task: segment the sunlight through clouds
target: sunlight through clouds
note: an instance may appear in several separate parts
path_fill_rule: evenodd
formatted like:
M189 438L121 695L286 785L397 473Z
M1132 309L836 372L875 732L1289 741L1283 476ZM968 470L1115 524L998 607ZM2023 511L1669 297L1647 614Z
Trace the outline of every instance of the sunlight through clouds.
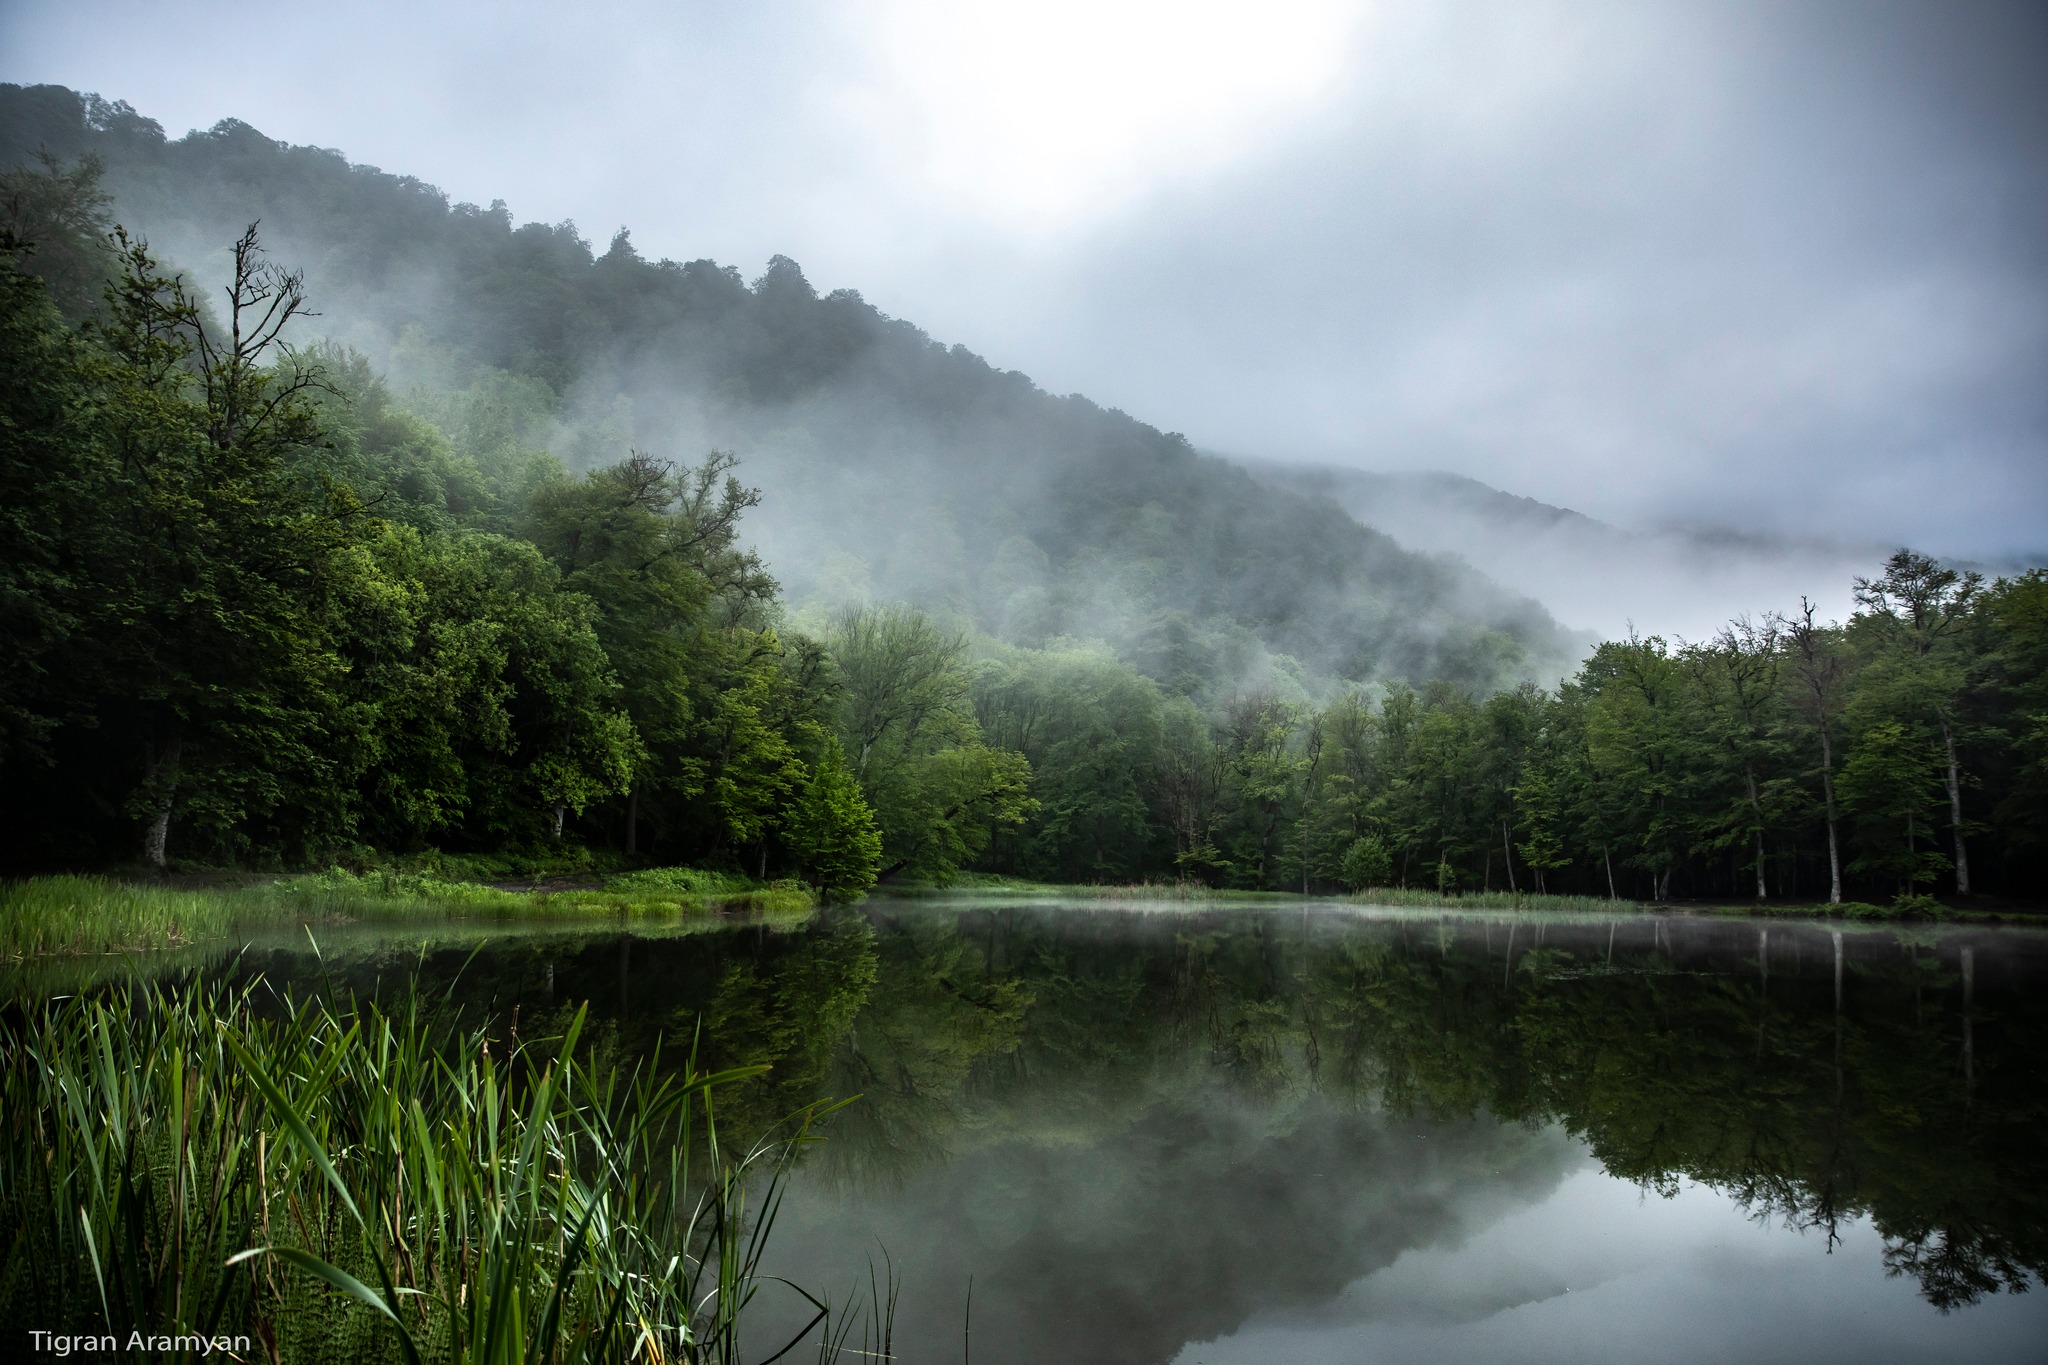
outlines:
M1246 154L1313 103L1342 74L1368 9L1354 0L1275 0L1262 4L1137 0L1072 0L966 5L936 0L896 0L879 11L864 10L848 35L867 54L862 75L839 92L846 112L880 139L903 146L898 172L1014 227L1041 229L1063 227L1130 200L1169 177L1219 166Z

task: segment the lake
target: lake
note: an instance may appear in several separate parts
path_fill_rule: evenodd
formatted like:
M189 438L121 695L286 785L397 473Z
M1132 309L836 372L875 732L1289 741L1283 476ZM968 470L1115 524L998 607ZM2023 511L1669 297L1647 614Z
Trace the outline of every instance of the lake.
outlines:
M2000 928L1880 928L1680 916L1549 918L1362 909L1352 904L1080 903L962 898L873 900L782 924L634 933L514 925L431 938L363 929L321 935L322 960L301 945L260 944L209 971L375 991L414 975L534 1037L587 999L601 1045L630 1053L697 1047L708 1064L769 1061L775 1070L720 1097L720 1127L750 1140L814 1099L858 1095L801 1160L774 1233L768 1270L842 1300L892 1268L900 1283L894 1350L902 1362L1175 1362L1185 1365L1352 1361L2015 1361L2048 1359L2048 983L2048 933ZM757 1343L805 1319L794 1294L771 1287L753 1309Z

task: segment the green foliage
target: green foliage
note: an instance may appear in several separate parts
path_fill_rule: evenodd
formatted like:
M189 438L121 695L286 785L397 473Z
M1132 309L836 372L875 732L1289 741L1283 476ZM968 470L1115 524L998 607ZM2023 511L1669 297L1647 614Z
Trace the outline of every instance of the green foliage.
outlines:
M1843 767L1840 787L1845 806L1856 816L1858 842L1865 852L1851 868L1870 872L1906 889L1932 882L1949 863L1937 848L1929 848L1927 834L1934 825L1938 801L1935 750L1926 736L1913 734L1897 721L1873 725L1862 736Z
M970 677L964 665L965 635L942 628L920 611L889 606L849 609L835 621L825 647L837 667L843 691L838 727L851 765L882 836L882 878L899 876L942 883L985 849L998 829L1021 824L1036 806L1028 793L1030 766L1023 754L986 746L970 700Z
M1185 438L1074 396L1057 396L884 314L849 290L820 295L793 261L777 256L751 284L730 264L643 259L625 232L607 243L587 241L572 224L516 223L504 207L455 204L434 187L311 147L288 147L235 120L173 140L149 120L55 87L0 87L0 167L47 146L61 157L100 156L120 211L157 241L208 248L255 220L290 258L304 263L338 334L396 335L397 343L374 359L428 391L402 400L444 431L450 448L502 489L523 484L512 465L542 447L577 471L617 461L620 450L711 420L741 448L800 534L786 533L774 556L802 598L823 587L833 562L866 564L874 597L943 605L992 635L1027 646L1106 630L1121 653L1168 691L1210 704L1275 679L1451 678L1476 691L1565 668L1577 644L1541 608L1449 561L1410 552L1323 500L1284 491L1194 449ZM437 458L407 462L423 478L385 483L425 507L439 500Z
M648 363L663 373L676 336L706 347L689 372L748 413L869 374L854 359L893 355L907 375L939 362L852 297L818 298L786 260L751 287L708 265L649 266L623 238L598 259L568 229L513 229L501 215L430 207L425 241L474 240L479 287L512 258L584 311L558 335L470 298L475 332L405 319L394 358L421 383L399 396L358 354L293 345L305 284L240 236L222 322L106 216L93 167L50 165L0 183L15 234L0 256L0 809L8 866L29 870L123 862L403 868L459 882L437 859L480 858L537 870L666 863L852 893L876 880L942 884L968 870L1042 880L1307 891L1385 883L1425 890L1798 901L1822 884L1880 898L1935 887L2035 895L2048 883L2048 577L1991 583L1905 550L1859 587L1851 622L1740 620L1705 645L1607 641L1556 691L1514 685L1516 640L1419 604L1398 626L1357 583L1366 566L1411 571L1304 501L1268 493L1123 418L1040 396L955 356L945 372L1018 422L1050 421L1067 451L1116 450L1055 484L1080 499L1038 530L922 504L889 520L950 568L948 615L887 603L789 617L740 523L762 497L718 451L691 465L630 448L631 414L572 413L561 395L590 376L584 342L648 299L664 300ZM335 167L225 127L178 150L200 165L229 146L321 181ZM173 154L146 122L107 105L83 141L147 157ZM1262 577L1281 546L1332 544L1330 565ZM839 437L870 419L837 388L815 409ZM1116 646L1058 634L1088 600ZM88 327L73 292L88 275L112 284ZM1090 482L1113 464L1135 484ZM992 548L968 557L963 526Z
M641 870L607 878L604 884L606 891L623 893L672 892L695 896L733 895L756 889L756 884L743 877L731 873L680 867L661 867Z
M1383 840L1376 835L1364 835L1356 839L1346 851L1342 867L1344 882L1354 890L1383 886L1390 880L1393 866L1392 857Z
M91 877L36 877L0 886L0 960L17 962L81 956L159 952L191 946L233 944L256 932L355 922L423 924L479 919L516 920L662 919L723 909L785 913L810 911L816 903L813 894L791 880L765 884L735 874L691 869L655 869L608 879L602 889L579 887L546 891L512 890L469 881L383 869L360 873L336 868L262 884L185 889Z
M0 171L0 252L17 257L21 266L40 278L50 299L73 323L100 314L104 292L116 274L109 240L112 197L101 188L104 161L89 152L68 168L45 149L37 149L38 170L24 166Z
M799 866L814 886L838 895L858 895L874 884L883 854L883 840L872 813L835 737L827 739L792 814L786 840Z
M390 1014L373 1005L297 1003L259 1015L246 992L177 998L149 989L44 1003L0 1026L0 1315L59 1331L256 1332L266 1352L297 1360L520 1360L536 1349L549 1358L623 1358L651 1347L673 1361L733 1360L767 1234L779 1184L821 1105L800 1114L782 1138L736 1154L720 1144L709 1095L766 1068L707 1072L650 1062L619 1070L579 1046L580 1012L554 1038L511 1045L436 1017L415 1001Z

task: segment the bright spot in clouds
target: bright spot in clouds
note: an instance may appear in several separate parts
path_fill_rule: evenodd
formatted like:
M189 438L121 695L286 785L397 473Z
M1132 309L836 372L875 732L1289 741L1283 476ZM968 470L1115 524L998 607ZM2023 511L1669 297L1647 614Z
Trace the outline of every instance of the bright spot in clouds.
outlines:
M864 78L836 92L844 114L871 137L899 148L898 172L1015 228L1054 229L1110 210L1170 176L1216 167L1253 150L1343 74L1364 7L1339 0L1270 0L1256 5L1195 0L1048 0L1022 4L964 4L942 0L895 0L880 11L862 10L846 36L865 50Z

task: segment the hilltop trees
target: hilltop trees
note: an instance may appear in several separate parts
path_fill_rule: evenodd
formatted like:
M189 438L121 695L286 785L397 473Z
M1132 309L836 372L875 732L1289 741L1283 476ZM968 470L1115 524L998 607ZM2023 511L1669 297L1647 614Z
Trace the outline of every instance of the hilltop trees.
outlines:
M419 180L351 163L336 151L285 145L234 119L177 139L133 110L57 87L0 86L0 171L46 146L76 167L95 156L126 220L196 261L256 218L274 249L304 266L333 332L380 346L373 361L430 392L404 398L499 490L449 483L452 502L522 485L523 458L544 447L578 472L615 463L627 449L694 455L698 444L742 451L776 511L751 527L784 583L805 598L828 583L835 563L861 561L868 599L918 602L1009 643L1041 648L1066 635L1104 639L1161 685L1210 707L1261 685L1268 662L1330 679L1450 679L1477 693L1567 667L1578 643L1536 604L1446 559L1414 554L1325 501L1280 490L1164 431L1075 395L1056 395L883 313L852 291L816 289L793 260L777 257L753 280L729 264L644 258L627 233L589 241L571 223L519 223L504 204L461 204ZM385 483L431 495L436 453L415 446L416 461ZM499 505L504 521L472 528L511 531L523 507Z

